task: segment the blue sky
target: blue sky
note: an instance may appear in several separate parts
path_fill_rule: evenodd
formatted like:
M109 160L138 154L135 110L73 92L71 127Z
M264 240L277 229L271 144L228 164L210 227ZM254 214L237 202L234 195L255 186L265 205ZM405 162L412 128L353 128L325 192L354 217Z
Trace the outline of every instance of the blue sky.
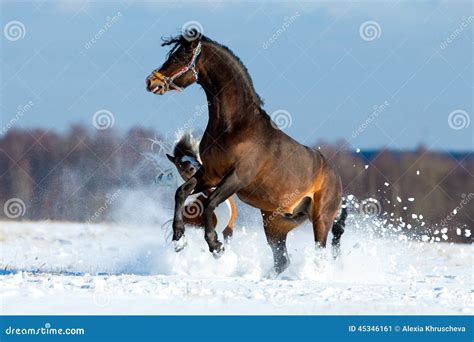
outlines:
M160 47L160 37L179 33L184 23L197 21L207 36L230 47L246 65L269 114L277 110L284 110L291 114L291 125L284 130L303 143L312 144L320 140L335 142L345 138L353 148L369 149L373 148L414 149L421 143L434 150L473 150L472 100L473 96L472 61L473 10L471 1L431 1L297 2L257 2L243 3L224 1L143 2L128 1L2 1L1 21L3 34L1 38L1 127L5 133L10 127L25 128L41 127L64 132L71 124L81 123L93 129L92 117L99 109L113 113L114 128L123 131L135 125L153 127L167 136L190 123L197 130L205 128L207 114L195 116L196 108L205 102L204 92L195 84L184 92L155 96L145 91L145 77L163 62L167 49ZM13 21L21 22L20 38L11 36L6 27ZM368 25L375 29L374 37L362 29ZM18 114L18 108L28 104L29 109ZM449 122L456 116L461 122Z

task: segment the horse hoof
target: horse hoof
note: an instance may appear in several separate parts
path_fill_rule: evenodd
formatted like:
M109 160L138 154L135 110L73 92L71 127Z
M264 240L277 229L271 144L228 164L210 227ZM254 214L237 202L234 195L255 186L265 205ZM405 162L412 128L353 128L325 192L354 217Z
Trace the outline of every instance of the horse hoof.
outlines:
M218 259L224 254L225 250L224 246L221 244L218 248L212 251L212 253L215 259Z
M271 279L275 279L276 277L282 273L289 267L290 263L288 261L274 266L270 272L269 276Z
M279 267L274 267L268 272L267 277L269 279L275 280L276 279L286 270L287 266L283 268Z
M180 239L176 240L173 240L172 243L175 250L175 252L179 252L183 250L187 245L187 241L185 236L183 234Z
M273 280L277 279L277 278L279 274L275 269L274 266L268 273L266 277L267 278Z

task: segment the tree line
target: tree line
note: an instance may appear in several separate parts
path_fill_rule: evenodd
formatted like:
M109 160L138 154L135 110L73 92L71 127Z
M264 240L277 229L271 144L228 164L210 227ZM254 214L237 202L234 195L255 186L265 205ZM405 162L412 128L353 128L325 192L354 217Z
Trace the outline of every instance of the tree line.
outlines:
M111 202L118 191L150 186L154 183L157 172L156 165L143 155L151 151L151 140L161 137L157 131L136 126L124 134L110 129L93 131L81 126L72 126L68 132L61 134L40 129L30 130L11 129L0 137L0 205L5 210L0 210L0 220L62 220L84 222L95 216L98 222L112 219L106 214L97 215L98 209ZM342 178L345 195L353 194L358 200L358 206L351 209L365 215L367 211L375 213L388 222L403 222L403 228L409 230L412 226L415 232L436 232L442 241L445 231L449 241L470 242L471 238L465 229L471 229L474 216L474 159L471 153L451 153L430 151L422 147L412 151L393 151L389 150L357 151L349 150L345 141L331 145L320 143L315 145L338 170ZM8 213L6 205L11 198L20 199L25 205L25 210L20 215Z

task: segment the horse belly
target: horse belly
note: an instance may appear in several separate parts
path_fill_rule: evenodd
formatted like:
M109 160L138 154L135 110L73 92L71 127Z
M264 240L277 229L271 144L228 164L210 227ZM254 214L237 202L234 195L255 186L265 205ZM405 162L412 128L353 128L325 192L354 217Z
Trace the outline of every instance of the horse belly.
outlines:
M276 191L273 187L265 192L265 188L252 186L241 190L242 191L237 192L237 196L245 203L256 208L266 211L279 211L282 213L293 213L294 209L298 206L305 197L313 198L313 192L309 189L277 189L280 191Z

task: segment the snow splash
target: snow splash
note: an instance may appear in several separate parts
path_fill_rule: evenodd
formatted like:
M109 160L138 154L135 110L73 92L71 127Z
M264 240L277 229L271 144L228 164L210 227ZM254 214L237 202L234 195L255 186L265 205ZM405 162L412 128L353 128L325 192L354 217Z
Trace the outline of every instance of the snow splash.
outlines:
M42 222L2 224L0 235L3 244L0 266L4 269L75 274L100 274L115 275L122 274L188 276L202 278L236 277L251 280L267 279L273 264L272 254L266 240L258 210L240 204L233 240L227 246L224 255L216 260L207 249L202 230L190 227L186 231L188 246L179 253L174 252L170 239L170 227L167 223L172 216L172 189L164 187L157 191L121 191L113 216L117 222L113 224L87 224ZM324 250L315 250L312 226L308 223L297 228L289 234L287 243L291 266L277 279L284 280L307 280L320 282L362 284L408 283L446 277L456 277L465 273L466 263L472 265L470 255L472 248L467 245L454 246L444 243L426 243L409 239L395 229L388 229L384 223L373 215L364 215L350 210L345 233L342 238L341 257L337 260L332 259L330 247ZM448 269L442 266L453 258L460 267Z
M220 259L215 259L209 252L200 229L187 228L188 247L176 254L172 246L169 221L172 217L174 192L179 178L174 175L172 166L151 154L147 161L157 162L159 184L141 189L117 189L87 223L0 221L0 283L3 314L12 314L292 314L467 314L472 312L472 245L442 243L449 232L470 237L470 230L457 227L433 230L433 236L416 236L413 228L424 226L421 215L416 215L415 222L405 223L395 218L393 213L382 213L380 203L371 198L360 202L348 195L350 214L342 241L341 258L333 261L330 248L316 251L311 224L307 223L291 232L288 238L288 249L291 262L290 267L276 279L267 278L273 263L271 250L266 242L259 211L242 204L238 205L238 215L233 239ZM397 205L406 205L397 197ZM111 223L96 223L105 219Z

